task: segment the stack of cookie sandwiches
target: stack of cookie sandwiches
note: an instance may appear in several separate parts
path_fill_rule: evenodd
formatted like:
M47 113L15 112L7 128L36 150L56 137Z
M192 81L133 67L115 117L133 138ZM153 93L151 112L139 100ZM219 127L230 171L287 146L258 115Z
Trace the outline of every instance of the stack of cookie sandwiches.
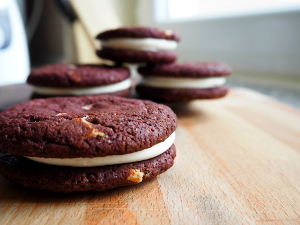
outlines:
M131 82L129 70L127 68L119 66L93 65L84 65L65 63L63 64L55 64L43 66L32 71L28 77L27 82L33 86L33 98L49 97L56 96L74 96L89 95L108 94L126 97L131 93Z
M36 99L13 106L0 114L0 164L0 171L1 175L14 183L30 188L61 192L87 191L91 190L102 191L116 187L136 184L156 176L164 172L172 166L176 153L174 142L177 119L172 110L166 106L149 101L123 98L109 95L92 95L77 97L63 97Z

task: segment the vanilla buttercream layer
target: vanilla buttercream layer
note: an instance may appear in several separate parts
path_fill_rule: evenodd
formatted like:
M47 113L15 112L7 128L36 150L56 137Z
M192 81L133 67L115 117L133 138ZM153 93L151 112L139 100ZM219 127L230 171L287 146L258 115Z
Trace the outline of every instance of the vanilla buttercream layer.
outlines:
M151 38L112 38L114 39L101 40L102 47L105 48L121 49L128 50L133 50L152 51L172 51L176 49L178 44L176 41L172 40L161 39Z
M99 86L94 87L78 88L56 88L40 86L35 86L33 87L33 91L38 94L47 95L85 95L102 94L113 93L119 91L125 90L131 87L131 79L127 79L117 83Z
M153 87L164 88L174 88L195 89L200 89L218 87L224 85L226 81L226 78L224 77L201 78L178 78L162 77L150 76L148 77L144 77L142 80L142 84Z
M175 138L175 131L163 142L157 144L147 149L132 153L128 154L120 155L114 155L102 157L86 158L50 158L30 157L26 157L32 160L42 163L60 166L81 167L90 167L110 165L129 163L136 162L153 158L161 154L169 149L174 142Z

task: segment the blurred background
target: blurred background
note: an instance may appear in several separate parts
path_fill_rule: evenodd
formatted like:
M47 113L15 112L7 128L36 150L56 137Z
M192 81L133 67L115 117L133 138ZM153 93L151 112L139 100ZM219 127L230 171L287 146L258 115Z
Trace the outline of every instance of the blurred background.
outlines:
M101 45L95 40L95 36L102 31L123 26L150 26L175 30L182 38L177 51L179 56L178 61L182 62L191 61L223 61L230 65L234 72L228 83L232 87L241 86L251 88L275 97L299 108L300 105L300 0L213 0L207 1L201 0L69 0L0 0L0 86L25 82L30 69L46 64L60 62L95 63L102 62L95 56L95 51Z

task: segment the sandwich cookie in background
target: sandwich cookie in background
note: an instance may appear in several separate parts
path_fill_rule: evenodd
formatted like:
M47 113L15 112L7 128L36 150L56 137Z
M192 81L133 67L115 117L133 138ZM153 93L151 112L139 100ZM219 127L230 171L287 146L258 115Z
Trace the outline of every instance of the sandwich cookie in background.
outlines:
M73 64L67 63L62 64L52 64L43 66L32 71L28 77L27 82L33 86L33 94L32 98L62 96L76 96L87 95L110 94L125 97L130 95L131 91L131 82L129 70L123 67L117 66Z
M98 56L102 58L107 59L118 62L141 63L169 63L173 62L177 59L177 55L174 51L177 47L180 37L174 32L170 30L161 30L157 28L147 27L122 27L120 28L106 31L99 34L96 38L100 40L102 48L96 52Z
M173 165L176 152L174 144L177 117L169 107L146 100L139 100L107 95L94 95L92 96L46 98L33 100L11 107L0 114L0 174L12 182L30 188L61 192L87 191L91 190L102 191L116 187L136 184L154 177L164 172Z
M142 75L142 79L141 83L137 85L136 90L138 94L144 98L162 102L169 102L188 101L198 99L214 99L223 97L227 94L228 90L224 85L226 81L226 77L231 74L231 68L223 62L191 62L189 63L178 63L150 65L146 67L140 67L138 70L139 74Z

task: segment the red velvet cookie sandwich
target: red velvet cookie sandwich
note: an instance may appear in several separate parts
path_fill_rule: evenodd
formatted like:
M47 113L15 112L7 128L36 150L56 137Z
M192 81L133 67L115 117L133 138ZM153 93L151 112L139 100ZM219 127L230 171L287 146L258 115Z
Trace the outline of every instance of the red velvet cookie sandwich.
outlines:
M136 184L161 174L172 166L176 153L174 145L175 131L177 124L177 118L171 109L166 106L147 101L130 99L108 95L64 97L37 99L14 106L0 113L0 163L0 173L9 180L26 187L61 192L86 191L92 190L101 191L121 186Z
M224 85L227 76L231 74L231 68L226 64L219 62L193 62L189 63L177 63L154 65L139 68L138 71L143 77L142 81L136 88L137 92L143 97L152 100L165 102L188 101L196 99L213 99L223 97L227 94L228 90Z
M102 58L109 59L118 62L124 62L139 63L143 62L148 63L169 63L173 62L177 59L177 55L174 51L177 47L178 42L180 41L180 37L174 32L170 30L161 30L156 28L146 27L124 27L113 30L109 30L99 34L96 38L100 40L101 42L102 49L97 51L97 55Z
M67 63L63 64L56 64L46 65L36 69L31 72L26 82L34 86L34 97L73 96L90 95L101 94L109 94L126 97L131 93L131 83L129 69L122 67L115 67L100 65L88 65L70 64Z

